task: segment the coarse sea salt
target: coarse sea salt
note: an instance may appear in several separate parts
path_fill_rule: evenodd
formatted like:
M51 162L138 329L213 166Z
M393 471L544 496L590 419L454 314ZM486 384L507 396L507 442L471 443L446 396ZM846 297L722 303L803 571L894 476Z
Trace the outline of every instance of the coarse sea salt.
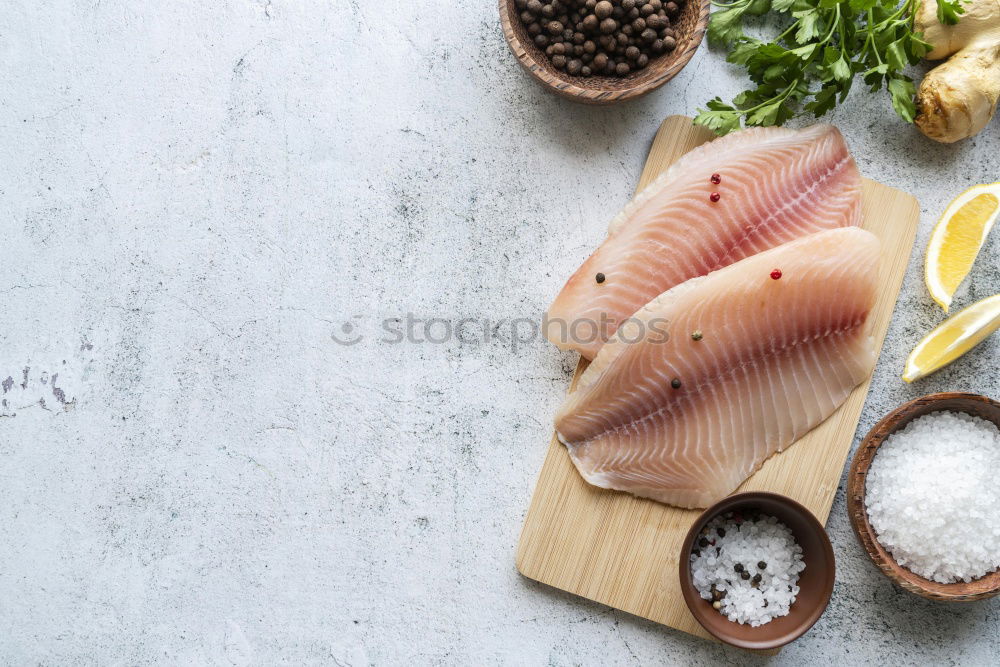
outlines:
M800 574L805 568L801 549L790 530L775 517L764 515L745 519L740 513L728 512L711 520L697 539L690 558L692 582L702 598L719 602L719 611L731 621L756 627L787 614L800 589L797 584Z
M900 565L925 578L941 583L968 582L997 569L1000 564L1000 476L1000 431L992 422L962 413L941 411L919 417L886 439L878 449L867 474L865 502L869 519L879 541Z

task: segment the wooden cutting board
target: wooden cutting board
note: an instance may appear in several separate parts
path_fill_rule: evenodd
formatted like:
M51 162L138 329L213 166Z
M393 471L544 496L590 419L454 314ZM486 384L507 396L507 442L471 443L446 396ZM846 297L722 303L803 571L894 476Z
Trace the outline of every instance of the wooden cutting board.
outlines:
M700 511L681 509L588 485L573 467L565 448L553 437L526 517L517 552L517 569L529 578L701 637L711 638L688 611L678 584L678 560L682 539ZM824 523L828 516L871 380L856 388L833 415L783 452L772 457L738 491L763 490L784 494L802 503ZM877 235L882 243L879 296L873 312L876 347L880 350L911 253L920 210L915 197L865 178L863 197L863 227ZM655 138L637 188L642 189L684 153L714 137L708 130L692 125L690 117L674 116L665 119ZM571 390L588 363L581 359L571 385Z

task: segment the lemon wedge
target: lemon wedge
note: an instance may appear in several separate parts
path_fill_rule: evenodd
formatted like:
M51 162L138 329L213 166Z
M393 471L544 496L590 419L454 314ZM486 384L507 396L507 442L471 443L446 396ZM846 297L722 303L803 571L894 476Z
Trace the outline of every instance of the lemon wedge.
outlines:
M968 274L1000 211L1000 182L983 185L978 185L968 189L951 202L933 230L927 249L925 261L925 281L932 297L947 314L954 293Z
M965 308L947 319L925 336L913 350L907 360L902 378L909 383L926 376L953 362L1000 328L1000 294L984 299Z

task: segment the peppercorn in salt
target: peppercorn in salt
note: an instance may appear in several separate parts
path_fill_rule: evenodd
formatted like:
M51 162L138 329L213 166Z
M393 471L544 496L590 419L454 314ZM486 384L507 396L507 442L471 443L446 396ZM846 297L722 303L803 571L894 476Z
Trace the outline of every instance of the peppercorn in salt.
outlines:
M759 626L781 616L787 615L799 592L798 579L805 566L802 550L791 531L775 517L754 512L748 519L736 512L727 512L712 519L702 531L698 543L716 534L714 549L693 550L690 559L692 581L701 598L712 602L712 606L731 621ZM768 561L759 559L764 555Z

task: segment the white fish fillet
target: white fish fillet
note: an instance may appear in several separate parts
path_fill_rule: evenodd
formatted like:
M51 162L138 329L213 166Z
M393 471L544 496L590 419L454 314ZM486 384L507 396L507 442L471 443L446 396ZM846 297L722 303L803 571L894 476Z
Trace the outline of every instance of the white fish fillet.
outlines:
M592 484L685 507L705 507L730 493L776 451L781 451L828 417L871 372L876 358L869 315L875 301L879 259L878 238L858 227L822 231L790 242L669 290L637 313L634 319L604 346L557 414L556 429L582 476ZM775 268L783 272L777 281L769 276ZM702 333L701 341L691 337L696 330ZM682 385L671 387L675 377Z
M856 225L860 218L861 177L840 132L831 125L822 124L798 130L783 128L753 128L725 136L690 151L634 198L610 224L608 237L567 282L548 311L546 336L561 348L578 350L584 357L592 360L602 344L637 310L663 292L691 278L705 274L791 240L821 230ZM719 202L710 202L712 192L719 192ZM721 176L719 185L710 181L713 174ZM603 273L604 281L597 283L596 274Z

